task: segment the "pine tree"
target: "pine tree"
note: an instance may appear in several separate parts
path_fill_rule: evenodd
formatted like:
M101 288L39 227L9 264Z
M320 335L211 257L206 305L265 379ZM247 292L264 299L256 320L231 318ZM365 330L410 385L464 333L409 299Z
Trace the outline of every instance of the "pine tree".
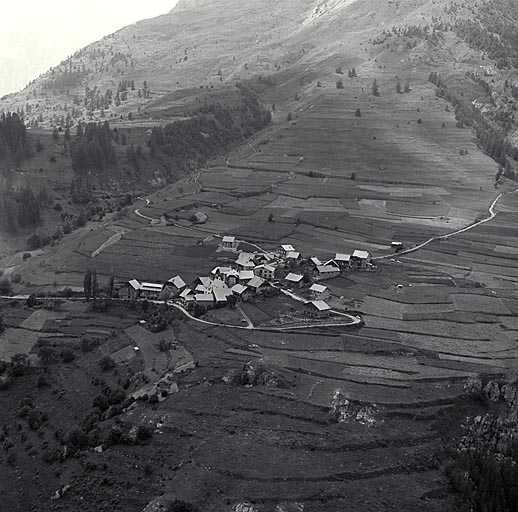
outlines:
M90 269L88 269L85 274L83 283L84 285L84 294L87 301L89 301L92 295L92 273Z
M113 297L114 291L114 285L115 279L113 274L112 273L109 280L107 289L108 295L110 298Z
M91 274L91 294L94 299L96 299L98 295L99 290L98 285L97 274L94 270Z

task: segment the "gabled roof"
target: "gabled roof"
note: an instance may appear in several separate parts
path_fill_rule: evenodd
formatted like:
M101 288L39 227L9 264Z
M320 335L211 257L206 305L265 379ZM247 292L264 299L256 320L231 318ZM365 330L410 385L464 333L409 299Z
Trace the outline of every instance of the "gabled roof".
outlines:
M203 276L204 277L198 277L198 279L202 285L205 285L206 287L210 286L211 282L212 282L211 278Z
M255 255L255 259L258 260L272 261L276 258L275 257L272 253L256 253Z
M310 287L310 291L318 293L322 293L329 289L328 288L328 287L318 284L314 284Z
M334 259L330 259L332 260L329 260L322 265L320 266L332 266L339 270L340 268L339 263Z
M135 279L128 281L128 285L135 290L139 290L141 287L141 285L139 281Z
M195 291L199 293L204 293L206 294L211 292L211 288L201 284L196 286Z
M227 300L227 294L225 290L223 289L218 288L214 288L213 291L214 299L218 302L226 302Z
M331 273L337 273L339 270L336 266L332 265L323 265L317 267L318 272L322 274Z
M247 289L247 286L245 286L241 284L237 284L233 286L231 290L232 292L238 295L242 295Z
M186 284L183 279L179 276L175 276L175 277L168 280L167 284L171 284L177 288L179 290L184 289L182 288L186 287Z
M249 287L257 289L265 283L265 280L258 276L254 276L249 282L248 285Z
M240 253L236 261L237 266L238 265L243 266L255 267L255 263L251 260L253 260L253 254L249 253Z
M140 290L143 291L157 292L161 292L163 288L163 286L164 285L155 283L143 282L140 286Z
M269 272L275 272L275 270L276 270L274 266L266 264L262 264L262 265L257 266L255 270L264 269L268 271Z
M303 279L303 275L293 273L289 273L286 277L285 279L288 281L298 283Z
M196 294L195 297L196 302L214 302L214 297L213 295L209 293L210 294Z
M215 275L219 273L219 274L223 275L227 275L230 270L233 270L229 267L223 267L217 266L219 267L215 267L211 272L211 274Z
M236 240L237 239L233 236L224 236L222 241L225 243L234 243Z
M225 282L223 280L219 279L216 279L212 281L209 287L209 288L216 289L226 288L227 286Z
M294 252L295 250L293 246L291 245L285 244L287 245L281 245L282 250L284 250L286 252Z
M189 288L185 288L180 294L181 299L182 298L185 298L190 295L193 295L193 291Z
M244 270L239 272L239 279L242 280L252 279L255 275L253 271L249 270Z
M352 257L362 259L367 259L370 257L370 253L367 251L359 250L355 250L353 253Z
M319 258L315 257L311 257L310 260L313 264L317 266L321 266L323 264L321 260Z
M308 304L310 304L316 309L319 311L327 311L331 310L331 307L324 301L319 300L321 301L316 300L318 301L312 301Z
M301 256L300 252L294 251L290 251L286 254L286 258L289 259L299 259Z
M349 262L351 257L351 255L349 254L343 254L337 253L335 256L334 260L338 262Z

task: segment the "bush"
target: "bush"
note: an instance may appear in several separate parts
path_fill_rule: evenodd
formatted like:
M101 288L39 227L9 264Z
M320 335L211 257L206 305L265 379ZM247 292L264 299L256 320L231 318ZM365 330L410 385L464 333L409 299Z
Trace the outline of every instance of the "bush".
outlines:
M27 252L23 254L23 261L25 261L33 256L32 255L32 254L28 252Z
M166 510L166 512L199 512L198 508L192 504L179 500L175 500L174 502L170 503Z
M63 349L60 354L61 358L64 363L70 363L75 360L75 355L73 351L69 349Z
M22 282L22 278L21 274L17 273L12 275L11 280L13 283L18 284Z
M362 116L360 108L358 108L355 112L355 117L360 117Z
M109 356L104 356L99 362L100 367L103 371L107 371L112 369L115 368L115 361Z
M27 249L30 250L35 250L41 247L42 247L43 243L41 237L36 233L32 234L27 240Z
M92 403L92 407L96 407L100 409L102 413L103 412L106 411L109 407L109 403L107 398L103 395L97 395L99 396L95 397Z
M4 278L0 279L0 295L11 295L12 293L12 286L10 282L7 278Z
M344 89L344 87L343 80L340 79L336 81L336 88L339 89Z

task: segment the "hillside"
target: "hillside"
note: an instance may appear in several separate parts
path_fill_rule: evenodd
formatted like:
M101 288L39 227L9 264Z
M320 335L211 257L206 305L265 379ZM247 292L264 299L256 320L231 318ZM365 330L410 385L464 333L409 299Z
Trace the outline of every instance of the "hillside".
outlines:
M518 281L516 239L518 218L516 120L518 76L514 51L512 2L505 0L469 3L440 0L183 0L167 15L132 25L86 48L1 103L0 110L22 109L31 145L40 137L45 149L35 154L9 150L1 183L10 201L22 203L21 189L44 187L73 215L93 214L45 247L33 251L3 249L0 266L13 292L40 295L27 301L1 300L0 369L1 407L6 412L0 465L17 470L17 484L0 477L0 492L10 510L85 510L271 512L350 510L365 512L392 510L437 512L513 510L514 496L493 483L515 480L511 422L516 415ZM305 260L317 256L323 263L360 250L372 253L372 266L349 268L326 280L331 307L343 315L360 315L362 321L354 326L301 320L297 293L309 298L308 283L230 306L184 315L181 309L143 300L67 300L93 277L104 298L132 279L159 284L179 274L188 285L199 286L215 267L233 266L237 256L218 247L223 235L237 236L240 250L278 253L281 244L292 244ZM306 263L289 263L276 271L275 282L283 283L289 271L307 275ZM54 205L41 208L42 226L63 226ZM88 181L88 202L67 204L68 193L80 194ZM38 228L33 225L22 230L23 240ZM65 142L67 123L72 137ZM46 165L52 155L57 166Z

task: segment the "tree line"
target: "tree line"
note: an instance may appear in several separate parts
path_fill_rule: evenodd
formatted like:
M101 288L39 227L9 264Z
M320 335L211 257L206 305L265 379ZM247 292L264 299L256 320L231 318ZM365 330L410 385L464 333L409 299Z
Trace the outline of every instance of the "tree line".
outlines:
M152 156L161 155L167 155L177 168L185 168L191 164L201 165L211 156L225 152L232 145L242 141L271 123L271 112L263 107L255 93L245 86L239 86L236 104L231 106L218 103L208 104L193 112L190 119L175 122L162 127L153 128L148 145Z

